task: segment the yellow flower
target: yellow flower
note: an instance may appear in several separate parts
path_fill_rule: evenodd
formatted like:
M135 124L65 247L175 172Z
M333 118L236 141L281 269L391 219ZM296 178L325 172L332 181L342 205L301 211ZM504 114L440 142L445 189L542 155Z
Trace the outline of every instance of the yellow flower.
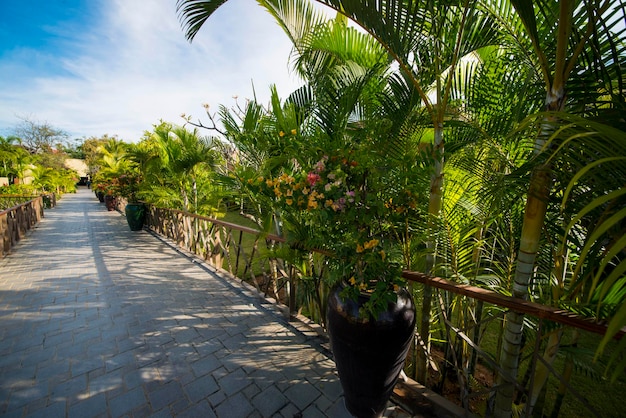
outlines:
M304 195L308 195L309 191L309 189L305 187L305 188L302 189L302 194Z
M308 209L317 209L318 205L317 201L313 199L309 199L308 204Z
M296 135L297 134L297 130L296 129L292 129L291 132L292 135Z
M357 250L356 248L357 253L362 253L364 251L364 247L359 244L357 244Z
M381 250L379 253L381 257L383 262L384 262L386 258L386 254L384 250Z
M293 191L292 189L288 189L286 192L286 196L290 197L293 196Z
M285 201L287 205L291 206L293 203L293 199L286 199Z
M364 244L364 249L369 249L373 248L378 245L379 241L378 239L373 239L365 243Z
M329 199L325 201L325 207L332 207L333 203L334 203L333 200Z
M359 288L362 292L363 291L367 289L367 285L365 283L361 283L360 285L359 283Z
M275 189L274 187L274 192L277 197L279 198L283 195L282 194L281 190L277 187Z
M355 285L356 284L356 280L353 275L349 280L349 282L351 285Z
M279 134L280 137L284 137L285 133L282 131L280 131Z
M268 187L272 187L274 183L272 180L273 179L268 179L266 180L266 184Z

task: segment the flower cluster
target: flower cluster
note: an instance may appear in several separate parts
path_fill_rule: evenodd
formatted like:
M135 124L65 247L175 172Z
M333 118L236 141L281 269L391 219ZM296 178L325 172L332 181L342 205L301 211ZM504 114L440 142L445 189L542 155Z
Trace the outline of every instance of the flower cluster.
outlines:
M394 291L403 283L400 274L400 253L394 245L389 223L395 215L405 214L413 203L407 193L401 198L383 198L384 183L377 181L377 174L368 162L364 162L348 152L325 155L309 167L301 167L296 163L291 171L284 170L275 176L257 176L243 180L250 191L255 195L263 195L281 215L285 230L302 228L309 232L306 242L301 246L311 249L320 249L333 255L329 262L329 268L336 281L340 280L345 284L344 293L346 297L356 298L360 292L371 292L371 302L367 309L372 313L385 306L395 295Z
M356 193L350 186L344 164L336 164L331 171L328 164L329 156L324 156L314 167L311 171L302 172L295 174L283 173L276 177L265 178L261 176L254 180L248 180L249 184L264 188L273 196L276 202L286 206L308 211L327 210L331 212L345 212L348 206L355 203Z
M126 173L128 174L123 174L113 180L115 192L116 195L126 198L130 202L137 202L138 198L139 188L142 181L142 176L137 173Z

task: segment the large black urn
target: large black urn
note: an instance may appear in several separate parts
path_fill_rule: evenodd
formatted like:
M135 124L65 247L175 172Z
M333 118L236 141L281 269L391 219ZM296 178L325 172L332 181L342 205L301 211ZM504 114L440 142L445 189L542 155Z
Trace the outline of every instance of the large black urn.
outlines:
M361 294L358 300L343 300L340 295L341 287L333 290L329 296L327 314L327 324L331 342L331 346L344 394L346 408L354 416L360 418L378 417L382 415L405 361L414 331L415 321L415 308L409 293L403 289L398 292L397 302L388 304L388 309L375 318L364 318L360 316L359 309L368 299L368 294Z

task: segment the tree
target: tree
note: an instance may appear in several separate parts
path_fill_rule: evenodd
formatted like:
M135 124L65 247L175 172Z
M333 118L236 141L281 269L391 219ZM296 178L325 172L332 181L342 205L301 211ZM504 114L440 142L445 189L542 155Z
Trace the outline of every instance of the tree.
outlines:
M99 161L102 157L102 147L112 139L118 140L116 136L110 137L107 133L100 137L90 137L84 140L80 146L81 150L84 155L85 162L89 168L92 178L99 169Z
M520 50L533 51L526 58L536 70L545 87L546 95L545 107L547 111L556 112L565 110L569 107L576 111L581 102L585 104L584 112L597 115L596 111L603 112L598 107L598 92L607 92L610 96L621 89L612 87L613 83L622 84L618 63L623 60L612 33L614 13L607 13L612 4L616 11L624 8L624 4L618 6L609 1L591 2L580 2L563 0L558 2L544 0L528 1L511 0L515 11L505 2L496 5L494 16L502 16L501 24L507 28L503 33L520 34L509 38ZM545 217L548 210L553 182L552 165L546 162L537 164L530 179L528 190L512 295L526 299L540 245ZM509 380L516 378L517 372L523 323L523 315L511 311L507 314L506 329L503 341L501 360L503 371L499 376L500 388L496 400L496 416L510 416L514 388ZM544 126L536 137L535 149L537 154L543 150L549 138L556 128L552 123L559 117L548 115ZM570 83L570 98L567 94L568 79ZM593 81L601 77L600 83Z
M31 154L35 154L43 152L51 152L57 145L62 144L67 140L68 136L65 132L52 126L47 122L40 122L32 120L26 117L21 117L21 121L15 129L15 135L20 138L22 143ZM63 148L59 146L58 148Z
M5 138L0 136L0 175L8 177L10 185L12 183L14 178L18 178L24 165L28 155L24 148L20 146L20 138L13 136L9 136Z
M152 162L147 176L154 186L160 190L159 194L166 194L170 196L170 204L187 211L196 212L204 204L203 199L211 199L210 192L202 195L198 187L199 183L206 185L210 184L210 177L214 170L214 166L219 159L219 154L212 140L201 137L196 129L191 131L179 126L173 126L167 123L157 125L149 139L159 157ZM210 205L212 212L216 210L216 205Z

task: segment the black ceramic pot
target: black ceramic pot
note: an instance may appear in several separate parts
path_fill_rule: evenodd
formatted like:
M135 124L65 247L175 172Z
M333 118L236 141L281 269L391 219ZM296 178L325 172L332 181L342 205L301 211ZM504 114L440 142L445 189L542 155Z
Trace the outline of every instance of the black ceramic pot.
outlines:
M125 213L128 225L131 231L138 231L142 229L144 224L145 212L145 207L143 203L128 203L125 208Z
M381 416L404 364L409 349L415 326L415 308L409 293L404 289L398 292L397 302L389 305L387 311L380 314L378 318L366 320L359 316L359 309L368 299L367 294L362 294L358 301L344 300L339 296L341 288L336 288L329 296L327 315L327 324L331 342L331 346L344 394L346 408L354 416L360 418Z

